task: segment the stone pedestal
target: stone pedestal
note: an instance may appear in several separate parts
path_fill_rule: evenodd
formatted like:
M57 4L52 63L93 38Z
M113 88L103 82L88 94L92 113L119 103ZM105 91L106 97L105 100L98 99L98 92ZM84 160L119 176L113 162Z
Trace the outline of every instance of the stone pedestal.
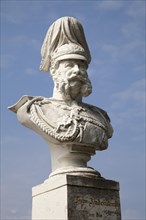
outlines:
M120 204L119 193L119 185L117 181L107 180L101 177L91 176L84 176L69 174L62 174L51 177L42 184L32 188L33 203L32 208L32 220L120 220L121 218Z

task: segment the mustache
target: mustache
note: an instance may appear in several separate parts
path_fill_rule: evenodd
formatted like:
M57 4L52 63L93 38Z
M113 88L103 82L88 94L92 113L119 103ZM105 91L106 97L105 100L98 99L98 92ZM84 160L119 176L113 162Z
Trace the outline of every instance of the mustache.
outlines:
M87 78L80 76L72 76L70 77L68 78L70 79L64 79L59 82L58 83L58 88L60 92L62 92L63 95L65 99L68 97L70 97L70 87L74 88L76 91L76 89L78 82L81 82L80 87L80 92L79 92L82 97L84 97L89 96L92 92L92 86L91 82L89 78ZM82 83L81 81L82 79Z
M67 80L70 81L74 80L78 80L83 83L87 82L89 80L87 76L85 77L84 75L83 77L81 73L77 74L79 75L73 74L67 77Z

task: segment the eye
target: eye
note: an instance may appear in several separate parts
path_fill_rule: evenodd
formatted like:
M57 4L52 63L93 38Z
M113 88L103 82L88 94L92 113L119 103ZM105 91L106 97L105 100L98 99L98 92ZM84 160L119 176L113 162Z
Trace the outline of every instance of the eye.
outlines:
M69 62L65 63L65 65L66 69L68 67L73 67L73 63L72 62Z

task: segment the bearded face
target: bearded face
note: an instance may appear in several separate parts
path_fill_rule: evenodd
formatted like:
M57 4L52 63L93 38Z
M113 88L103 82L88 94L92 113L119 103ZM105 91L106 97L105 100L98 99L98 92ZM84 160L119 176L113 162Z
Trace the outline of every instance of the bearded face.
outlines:
M87 74L87 65L85 61L79 60L74 60L68 59L70 60L64 60L59 62L58 66L55 70L53 75L53 79L55 83L56 89L62 93L65 99L68 99L79 100L83 97L90 95L92 91L92 86Z

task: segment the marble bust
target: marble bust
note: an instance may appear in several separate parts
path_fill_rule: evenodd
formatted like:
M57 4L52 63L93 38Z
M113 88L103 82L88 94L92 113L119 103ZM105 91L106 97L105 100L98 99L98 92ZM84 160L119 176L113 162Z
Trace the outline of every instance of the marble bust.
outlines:
M112 137L113 131L109 117L105 111L98 107L82 102L82 98L91 94L92 88L87 72L88 66L91 60L90 52L85 37L83 27L77 19L72 17L62 17L53 23L48 30L41 49L42 60L40 66L40 70L46 72L50 72L52 78L54 82L53 96L49 98L38 96L35 97L31 96L24 96L14 105L9 107L10 110L16 113L19 121L25 126L31 129L43 137L48 142L51 149L52 165L52 170L61 169L67 169L77 167L81 170L85 167L87 171L87 162L97 149L100 151L108 148L108 139Z

